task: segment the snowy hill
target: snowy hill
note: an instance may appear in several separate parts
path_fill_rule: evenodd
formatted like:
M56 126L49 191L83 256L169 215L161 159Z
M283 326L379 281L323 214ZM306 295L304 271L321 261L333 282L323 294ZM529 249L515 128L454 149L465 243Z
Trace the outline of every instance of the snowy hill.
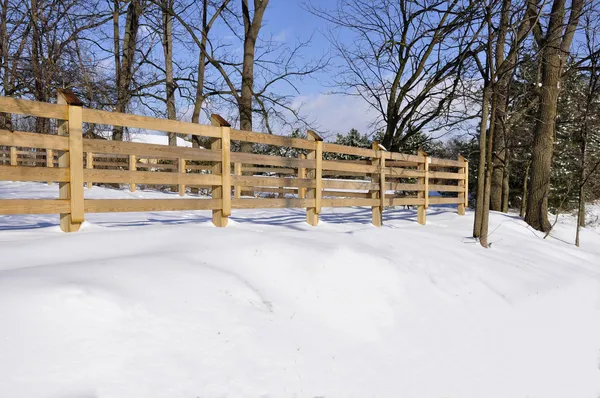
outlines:
M600 234L583 229L581 250L573 246L574 226L564 219L546 241L515 215L491 214L492 249L483 249L471 239L472 212L461 218L450 208L430 208L426 227L416 224L416 213L409 210L386 211L382 229L370 225L370 208L325 209L318 227L305 225L303 209L234 211L227 229L213 228L206 211L88 215L82 232L64 235L57 226L58 216L0 216L0 397L499 397L598 397L600 393ZM56 197L57 187L31 183L0 183L0 198ZM114 191L95 187L85 193L89 198L163 197L171 193Z

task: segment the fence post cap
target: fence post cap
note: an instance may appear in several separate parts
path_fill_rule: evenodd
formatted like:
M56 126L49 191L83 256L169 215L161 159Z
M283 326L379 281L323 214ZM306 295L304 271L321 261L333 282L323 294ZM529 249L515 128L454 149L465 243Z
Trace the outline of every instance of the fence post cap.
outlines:
M418 155L421 156L428 157L429 155L428 153L422 150L422 148L419 148L418 151Z
M307 134L312 137L315 141L323 141L323 138L318 134L312 130L307 130Z
M71 89L63 89L59 88L58 90L57 88L57 95L61 96L64 99L65 103L71 106L80 106L80 107L84 105L82 101L81 101Z
M375 150L387 151L387 149L382 145L379 142L375 141L372 144L372 149Z
M466 158L461 154L458 155L458 160L468 163L468 159Z
M211 114L211 123L220 127L231 127L231 124L228 122L221 116L217 114Z

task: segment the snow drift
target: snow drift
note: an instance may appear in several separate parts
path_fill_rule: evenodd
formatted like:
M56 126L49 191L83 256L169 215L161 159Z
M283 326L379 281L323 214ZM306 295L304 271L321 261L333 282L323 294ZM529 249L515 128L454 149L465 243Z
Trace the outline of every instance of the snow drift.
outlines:
M459 217L452 209L430 208L427 226L417 225L415 211L387 210L382 229L370 226L370 208L325 210L318 228L305 225L303 210L235 211L226 229L213 228L207 212L185 212L91 215L80 233L63 234L56 225L57 216L0 216L0 397L490 397L598 397L600 387L600 234L584 229L581 250L570 244L572 225L559 224L552 238L544 240L514 215L491 214L492 249L486 250L469 239L472 216ZM33 184L1 183L0 197L54 194L55 187ZM134 194L95 187L85 194L100 197L127 197ZM164 194L139 191L137 198Z

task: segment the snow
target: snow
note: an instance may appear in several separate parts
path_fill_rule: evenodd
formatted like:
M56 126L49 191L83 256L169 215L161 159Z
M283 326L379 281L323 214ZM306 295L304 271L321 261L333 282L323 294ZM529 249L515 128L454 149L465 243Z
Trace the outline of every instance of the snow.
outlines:
M168 135L165 133L157 131L139 131L141 132L132 133L131 141L134 142L150 144L168 145ZM177 142L177 146L184 147L191 147L192 143L178 136L176 138Z
M582 231L582 248L573 247L574 226L561 220L552 236L545 239L516 216L492 213L490 223L492 249L483 249L470 238L472 212L461 218L451 207L430 208L426 227L417 224L414 210L386 210L383 228L372 227L370 208L324 209L319 227L307 226L303 209L235 210L226 229L213 228L208 211L90 214L80 233L60 233L57 215L0 217L0 397L549 397L599 397L600 391L600 234L587 228ZM57 185L0 182L0 198L57 197ZM95 187L85 193L89 198L129 198L178 197L154 191L128 192Z

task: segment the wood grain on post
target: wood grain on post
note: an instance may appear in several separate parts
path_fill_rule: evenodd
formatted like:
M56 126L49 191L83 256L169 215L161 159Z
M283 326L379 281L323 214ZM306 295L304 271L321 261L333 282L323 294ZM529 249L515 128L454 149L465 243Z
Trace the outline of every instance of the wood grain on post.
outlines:
M182 158L179 158L178 163L178 172L181 174L186 174L186 160ZM184 184L179 184L178 187L179 194L180 196L184 196L185 195L186 185Z
M242 174L242 164L240 163L234 163L234 175L237 176L241 176ZM234 198L236 199L240 199L241 197L241 193L242 187L240 186L234 186Z
M46 167L51 168L55 167L54 166L53 157L53 149L46 149ZM53 183L53 181L48 181L47 183L48 185L52 185Z
M307 132L307 137L309 141L315 141L316 145L315 150L309 150L306 158L309 160L314 160L314 164L308 173L307 178L315 180L315 187L307 189L306 196L307 199L314 199L314 207L307 207L307 223L313 226L317 225L319 221L319 216L321 208L321 200L323 184L322 183L322 139L319 135L309 129Z
M459 198L463 198L463 203L458 203L458 215L465 215L465 209L468 205L468 161L461 155L459 155L458 159L463 162L463 167L459 167L459 174L464 174L464 179L458 179L458 185L461 189L462 193L459 193Z
M86 152L86 169L93 169L93 153L91 152ZM92 189L93 183L88 181L86 184L88 189Z
M430 159L427 153L419 149L418 155L424 157L423 163L418 164L418 170L423 172L423 177L418 178L418 184L422 184L424 187L424 189L418 193L418 198L423 198L423 204L418 206L418 223L422 225L426 225L426 209L428 208L429 200L429 163Z
M230 167L230 124L217 114L211 114L211 125L221 127L221 131L220 138L213 138L210 146L211 150L219 150L221 153L221 161L214 164L211 171L215 175L221 175L221 184L212 186L212 190L211 194L213 199L221 199L221 208L212 210L212 220L214 225L218 227L226 227L228 222L228 217L231 211L231 190Z
M377 142L373 142L372 147L375 152L376 157L372 157L371 164L377 168L371 175L371 183L377 186L369 192L372 199L377 199L379 200L377 205L372 206L372 224L379 227L382 226L383 222L382 218L383 214L385 197L385 161L384 150L386 149Z
M298 167L298 178L302 178L302 179L306 178L306 168L302 167ZM303 200L306 196L306 188L302 187L300 187L298 191L298 198ZM301 159L306 159L306 155L302 153L299 153L298 157Z
M129 155L128 166L129 171L136 171L137 169L137 160L136 155ZM130 181L129 184L130 188L130 192L136 192L136 186L137 188L135 181Z
M57 104L62 105L67 105L66 114L59 120L58 129L58 135L63 136L68 136L69 150L61 152L59 156L59 168L65 168L69 170L69 182L59 182L59 199L65 199L69 200L70 206L70 213L60 213L60 228L65 232L75 232L79 230L84 217L83 174L82 120L82 104L72 92L68 90L57 90Z
M17 166L18 164L17 152L17 148L13 146L11 147L10 148L10 165L13 166Z

